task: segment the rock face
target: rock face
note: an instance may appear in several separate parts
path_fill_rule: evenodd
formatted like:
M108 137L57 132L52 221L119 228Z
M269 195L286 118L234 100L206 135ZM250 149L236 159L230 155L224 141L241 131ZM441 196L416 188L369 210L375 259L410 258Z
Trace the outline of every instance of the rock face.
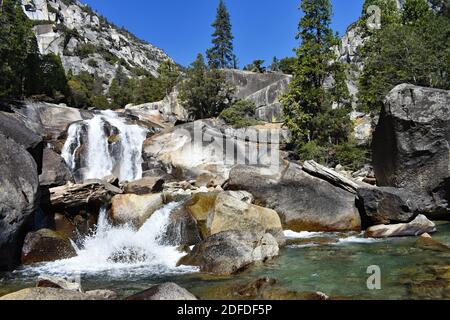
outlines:
M301 166L290 162L286 167L277 172L264 172L261 167L236 166L231 171L227 189L234 190L246 190L254 196L257 203L274 210L280 215L283 224L283 228L295 231L340 231L361 230L361 220L355 204L355 195L318 178L312 176L303 171Z
M117 299L117 294L114 292L106 290L100 290L90 291L83 293L75 291L55 288L28 288L0 297L0 300L13 301L17 300L20 301L34 301L45 300L49 301L92 300L112 300Z
M223 70L229 83L236 87L235 99L246 99L254 102L256 106L255 114L257 120L272 123L282 123L282 105L279 101L280 96L286 92L292 77L281 73L269 73L263 74L245 71L231 69ZM180 89L178 85L164 100L158 102L139 105L130 105L126 106L126 110L131 113L153 121L174 123L178 120L184 122L188 120L188 114L181 104L178 98Z
M20 251L26 234L32 226L34 213L37 208L39 200L39 183L36 163L30 154L19 144L0 133L0 270L8 269L13 267L20 262Z
M416 219L409 223L402 224L386 225L379 225L368 228L365 233L366 237L377 238L397 237L412 236L417 236L421 235L425 233L431 233L436 232L436 225L432 222L428 220L425 216L419 215Z
M257 165L275 165L280 161L279 156L280 141L278 131L273 130L273 136L269 136L267 130L257 130L249 129L237 130L226 126L219 120L212 120L197 121L169 129L146 140L144 144L144 170L159 168L164 168L166 172L180 179L194 179L203 174L209 174L217 177L228 178L229 171L237 163L251 163Z
M276 239L269 233L262 233L249 230L247 231L227 231L216 234L209 237L201 243L195 246L191 253L180 260L179 265L187 265L198 266L202 272L207 272L219 275L229 275L237 273L256 262L263 262L279 255L279 248Z
M450 131L450 91L425 88L406 84L402 84L394 88L386 98L379 122L374 135L373 148L373 158L375 174L379 185L410 189L432 193L442 183L444 179L449 177L450 162L449 153Z
M151 216L151 215L163 205L163 199L162 194L151 194L139 196L133 194L117 195L112 198L111 205L110 216L114 224L125 224L129 223L139 229Z
M77 1L54 0L50 1L36 0L25 0L23 8L28 17L33 20L48 21L47 25L41 23L34 28L39 49L42 54L52 53L60 55L64 66L67 71L71 69L75 74L86 71L92 74L96 73L101 77L109 81L113 79L115 75L118 61L125 61L125 70L128 74L132 67L142 68L156 76L160 62L171 59L163 51L137 38L128 32L115 26L93 12L93 10Z
M185 289L181 287L174 283L165 283L163 284L155 285L149 289L126 298L126 300L136 300L140 301L155 300L165 301L166 300L173 301L194 300L198 300L195 296Z
M35 161L37 165L37 169L40 174L42 170L42 161L44 144L41 136L37 134L34 130L30 129L27 123L16 113L12 113L2 112L0 107L0 133L4 135L4 136L13 140L20 145L30 153Z
M43 156L43 166L42 173L39 177L40 186L49 188L53 187L62 186L72 180L72 176L65 163L63 158L61 156L51 149L44 149Z
M236 86L236 98L249 100L254 102L256 106L256 115L257 119L266 122L274 123L279 122L283 122L282 117L282 105L279 101L279 97L287 91L292 77L281 73L269 73L263 74L238 70L224 70L226 77L229 82Z
M65 238L58 233L54 231L46 229L42 229L38 231L30 233L26 236L22 250L22 264L31 264L40 262L60 260L70 258L76 256L76 252L69 240L70 239Z
M366 226L405 222L409 222L416 216L419 209L418 196L411 192L404 189L400 189L388 187L382 187L378 188L362 188L358 189L358 198L362 215L363 221Z
M39 133L46 138L47 141L56 141L64 137L65 132L71 123L77 122L86 119L90 119L92 116L92 112L68 107L64 105L59 105L41 102L35 102L25 101L22 105L12 106L13 111L27 122L27 126L31 127L34 131Z

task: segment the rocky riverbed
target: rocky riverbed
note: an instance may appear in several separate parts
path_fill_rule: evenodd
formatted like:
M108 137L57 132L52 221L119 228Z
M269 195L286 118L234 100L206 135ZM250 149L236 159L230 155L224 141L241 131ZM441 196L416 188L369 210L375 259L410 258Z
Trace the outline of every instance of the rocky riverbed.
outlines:
M449 92L406 85L399 85L388 95L374 135L374 171L369 165L355 173L325 167L313 161L292 161L284 150L286 132L277 126L277 140L260 131L274 128L274 123L240 130L227 126L217 118L177 125L171 122L159 123L129 112L81 111L64 106L25 103L3 106L0 112L0 262L0 296L28 288L4 299L102 299L110 297L137 299L320 299L448 299L449 281L448 274L450 221L449 200ZM75 277L82 287L75 293L59 280L37 282L39 276ZM374 266L381 271L381 290L370 290L368 268ZM225 150L223 142L230 143Z

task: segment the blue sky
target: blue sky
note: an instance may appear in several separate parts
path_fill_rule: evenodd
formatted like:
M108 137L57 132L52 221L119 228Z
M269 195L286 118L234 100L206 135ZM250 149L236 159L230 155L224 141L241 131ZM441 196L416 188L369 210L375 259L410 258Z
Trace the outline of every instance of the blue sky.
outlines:
M126 1L112 0L80 0L88 4L118 26L123 26L139 37L157 46L162 49L177 62L185 66L191 63L199 52L204 52L211 46L211 35L213 30L210 24L214 21L218 0L130 0ZM269 63L275 55L280 58L293 55L292 49L299 45L295 37L301 12L298 8L300 0L225 0L231 15L233 27L235 51L242 67L256 59L262 59ZM332 0L334 14L332 27L342 35L345 31L349 24L357 20L361 12L363 0Z

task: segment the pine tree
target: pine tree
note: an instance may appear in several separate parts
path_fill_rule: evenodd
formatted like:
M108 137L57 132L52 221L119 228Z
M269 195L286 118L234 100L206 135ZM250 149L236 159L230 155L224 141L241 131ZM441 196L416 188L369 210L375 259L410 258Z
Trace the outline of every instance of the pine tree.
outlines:
M273 72L279 72L280 70L279 62L280 64L280 62L276 56L274 58L273 56L272 64L270 66L270 71Z
M213 47L207 51L207 57L209 61L209 66L213 68L218 68L222 69L229 68L236 68L238 64L236 57L233 51L233 42L232 27L229 13L223 1L224 0L220 0L215 21L212 25L215 29L215 31L212 36L213 38L212 43Z
M413 24L424 19L430 12L430 8L428 4L427 0L406 0L403 7L402 16L402 24Z
M350 127L349 123L342 123L347 129L337 128L334 133L329 131L324 140L323 133L333 125L332 99L343 104L348 92L345 83L345 77L343 67L336 61L336 57L331 48L338 42L330 27L331 19L331 5L329 0L303 0L301 5L304 15L299 24L299 32L297 38L303 41L297 52L297 61L294 71L294 76L290 85L290 90L283 98L285 123L292 133L295 143L298 148L309 142L320 138L319 143L329 143L336 144L347 139L346 135L341 134L341 131L346 131ZM325 81L334 77L334 84L331 88L325 89Z
M0 19L0 98L22 98L25 94L25 89L28 78L32 73L28 72L29 61L38 61L38 51L35 38L32 29L31 21L25 15L19 2L12 0L4 0Z
M254 60L252 63L244 67L245 72L246 71L249 71L257 73L265 73L266 71L266 67L264 67L265 60Z
M192 119L201 119L213 117L217 117L223 110L231 106L233 102L233 98L234 88L227 82L223 72L214 68L210 69L205 63L203 55L200 53L187 71L187 79L182 83L180 93L180 101L189 113Z

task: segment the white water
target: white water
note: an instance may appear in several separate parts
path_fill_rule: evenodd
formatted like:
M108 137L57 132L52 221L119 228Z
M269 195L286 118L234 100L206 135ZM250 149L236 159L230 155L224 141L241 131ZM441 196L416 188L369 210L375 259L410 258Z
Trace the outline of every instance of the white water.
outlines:
M74 258L52 262L32 267L33 272L56 274L72 274L76 273L91 274L106 272L113 276L134 273L159 274L193 272L198 270L191 267L176 267L177 262L184 254L179 252L176 247L167 246L161 243L162 237L167 227L171 211L179 205L175 203L171 203L156 211L138 231L128 225L120 226L113 226L108 222L106 209L101 209L97 229L91 236L86 237L79 248L74 245L78 255Z
M81 144L80 140L80 136L81 126L78 124L72 124L68 130L68 136L63 148L61 154L65 161L68 167L73 173L76 169L75 155L79 148ZM71 152L70 148L75 145L75 147Z
M289 230L284 231L285 238L298 239L305 239L323 236L327 234L323 232L309 232L305 231L301 232L296 232Z
M62 151L62 156L73 174L81 169L81 180L94 179L101 179L112 174L117 176L120 181L133 181L142 178L142 147L146 137L147 130L137 125L129 125L113 111L103 111L91 119L79 123L75 123L70 126L68 132L68 136ZM105 124L109 124L118 130L117 144L119 144L119 154L114 154L110 148L109 139L104 130ZM81 149L85 152L80 156L85 160L86 168L76 168L76 161L77 153L81 146L81 138L83 125L87 126L87 148Z

